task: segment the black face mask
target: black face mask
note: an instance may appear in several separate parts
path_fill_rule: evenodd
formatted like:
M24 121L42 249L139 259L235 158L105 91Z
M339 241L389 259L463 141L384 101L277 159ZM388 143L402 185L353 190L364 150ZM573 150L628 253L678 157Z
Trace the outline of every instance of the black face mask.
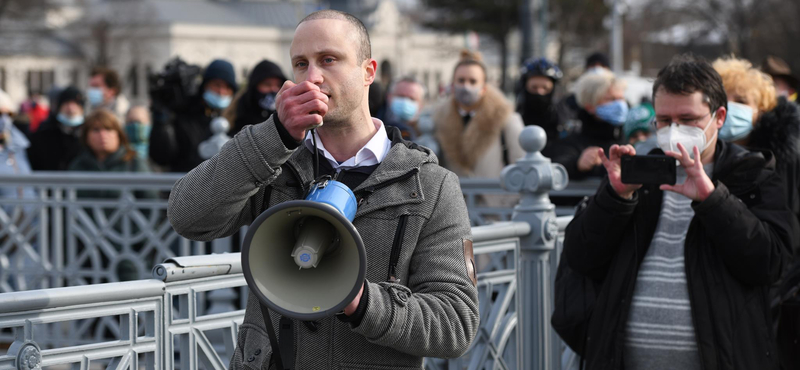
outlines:
M546 95L532 94L526 91L525 93L524 108L524 114L541 115L548 114L552 103L552 93Z
M258 103L261 108L265 110L274 111L276 110L276 97L277 93L272 91L271 93L263 94L259 93L258 99Z
M275 112L276 108L276 97L277 93L273 92L265 94L255 91L253 95L253 101L256 107L260 108L262 117L267 118Z

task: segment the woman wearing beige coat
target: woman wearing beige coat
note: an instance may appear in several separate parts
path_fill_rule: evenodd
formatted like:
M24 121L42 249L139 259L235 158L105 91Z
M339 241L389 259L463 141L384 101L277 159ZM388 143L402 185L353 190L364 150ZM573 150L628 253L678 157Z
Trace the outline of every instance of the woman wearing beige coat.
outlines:
M434 111L433 119L436 127L436 135L440 146L443 165L461 177L498 178L504 166L513 163L525 154L519 143L518 138L524 126L523 121L498 89L486 84L486 69L478 55L462 51L462 57L454 69L452 89L453 94Z

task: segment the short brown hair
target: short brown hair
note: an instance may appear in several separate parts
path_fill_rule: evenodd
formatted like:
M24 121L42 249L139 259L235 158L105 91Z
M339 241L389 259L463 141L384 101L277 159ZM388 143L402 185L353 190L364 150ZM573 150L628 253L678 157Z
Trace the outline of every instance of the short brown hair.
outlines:
M106 109L98 109L88 116L85 120L82 126L81 141L86 148L90 148L88 142L88 136L90 131L95 128L99 127L112 130L116 132L119 138L120 146L125 148L125 154L123 157L123 161L127 162L133 159L136 155L136 153L131 146L126 134L122 129L122 125L118 118L110 111Z
M351 14L336 10L326 9L313 12L307 16L298 23L298 26L307 21L322 19L334 19L348 22L356 31L358 39L357 57L359 58L359 63L371 58L371 43L367 29L361 20Z
M106 67L98 66L99 67L94 67L91 71L90 77L101 75L103 79L104 83L108 89L111 89L116 91L115 95L119 95L122 90L122 85L121 80L117 72L112 69Z

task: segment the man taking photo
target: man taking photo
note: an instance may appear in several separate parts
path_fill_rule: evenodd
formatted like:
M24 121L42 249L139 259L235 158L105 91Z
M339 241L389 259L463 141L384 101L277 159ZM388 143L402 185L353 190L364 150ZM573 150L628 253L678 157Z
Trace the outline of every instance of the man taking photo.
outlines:
M465 352L476 335L479 320L470 224L457 176L437 165L436 157L428 150L401 139L398 129L387 129L380 120L370 118L368 91L375 77L377 64L371 57L369 37L363 24L350 14L325 9L307 16L297 27L290 50L295 82L285 82L276 99L277 112L265 122L246 126L215 155L198 166L177 182L170 196L168 215L172 224L181 235L194 240L210 240L232 234L271 206L288 200L303 199L313 179L313 158L318 157L320 175L332 175L353 190L359 205L353 224L363 239L367 254L366 281L360 293L339 315L314 322L302 322L271 314L280 345L270 344L257 297L250 293L244 322L239 328L238 342L230 365L230 369L270 368L273 348L278 348L284 367L303 369L422 369L423 357L458 357ZM320 148L315 152L312 135Z
M688 56L678 56L658 73L653 89L658 148L650 154L665 154L679 161L677 185L638 185L621 183L620 157L637 154L632 146L611 146L608 156L599 149L608 176L594 196L582 204L566 231L564 255L571 269L595 281L600 288L588 323L584 354L587 369L778 369L768 294L770 284L778 279L792 257L792 249L798 241L798 227L796 219L786 205L785 190L774 169L774 158L770 152L753 152L716 139L725 120L727 98L720 77L708 63Z

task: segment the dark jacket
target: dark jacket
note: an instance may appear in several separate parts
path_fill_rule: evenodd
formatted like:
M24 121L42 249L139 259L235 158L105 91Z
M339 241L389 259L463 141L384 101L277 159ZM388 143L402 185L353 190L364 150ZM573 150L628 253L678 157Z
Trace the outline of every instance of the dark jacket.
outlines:
M318 321L315 329L295 321L293 327L296 369L366 369L399 370L422 369L423 357L459 357L466 351L477 332L479 319L475 275L470 272L473 261L464 253L471 253L471 231L466 207L456 175L438 166L436 157L426 149L401 139L399 131L390 128L391 149L370 176L353 190L360 201L353 224L363 239L367 252L367 268L363 299L367 296L360 323L346 323L332 317ZM271 206L291 200L302 199L313 176L313 154L303 146L291 150L283 144L273 116L265 122L247 126L223 147L219 154L197 167L177 182L170 195L168 214L171 223L178 233L193 240L210 240L235 233L241 226L250 224L259 214ZM238 340L229 369L262 369L268 367L271 349L257 298L250 293L244 320L239 330ZM392 270L390 256L396 242L399 252L396 268ZM273 315L273 325L280 323L278 315ZM388 281L390 269L397 279Z
M752 148L768 149L775 153L777 170L781 175L786 185L788 205L794 214L800 219L800 108L782 97L778 101L778 105L771 111L764 113L759 120L749 138L748 146ZM800 333L794 325L800 320L800 297L795 297L791 303L779 304L791 298L791 290L800 284L800 258L795 257L794 262L782 279L773 286L772 299L773 318L781 318L775 323L778 334L779 353L780 351L785 369L794 369L800 367L800 343ZM795 248L795 256L800 252Z
M800 238L796 219L786 205L783 181L774 170L774 160L770 153L750 152L741 147L719 141L716 147L714 172L711 178L717 188L705 201L692 203L695 215L690 224L685 241L685 266L689 295L699 354L704 369L777 369L776 343L771 327L769 307L769 286L781 276L791 259L791 247ZM605 180L596 194L581 205L574 219L567 228L563 252L571 269L602 284L588 324L585 355L587 369L622 369L624 334L638 269L648 249L660 215L663 193L657 186L645 186L636 192L633 200L622 200Z
M776 156L776 168L787 185L787 197L790 208L796 215L800 216L800 170L800 110L796 104L792 103L781 97L778 101L778 105L772 110L763 114L755 126L749 137L748 148L769 150Z
M89 149L84 149L69 165L69 171L95 172L137 172L141 173L150 172L149 166L147 165L146 161L135 155L129 160L125 161L124 158L127 151L123 146L114 153L108 156L105 160L101 162L93 155ZM120 193L116 190L80 190L77 197L86 198L118 198ZM152 198L156 197L155 192L141 192L136 197L148 197Z
M35 171L62 171L67 170L70 163L82 150L82 145L79 138L80 126L73 128L64 127L56 120L53 115L49 119L42 123L37 131L31 135L31 144L28 150L28 155L31 167Z
M149 152L151 159L158 165L167 167L172 172L187 172L204 161L198 151L199 144L213 136L210 127L211 120L221 114L220 110L209 108L201 96L196 96L184 111L173 114L165 119L159 119L160 114L154 114L153 126L151 130Z
M603 148L607 154L610 146L621 143L622 131L622 126L614 126L597 118L584 110L580 110L579 117L581 124L581 131L573 134L549 147L542 153L554 162L562 164L566 167L570 180L580 180L590 176L597 177L601 177L605 175L605 170L603 166L597 166L593 170L586 172L582 172L578 170L578 162L584 150L591 146L595 146Z

